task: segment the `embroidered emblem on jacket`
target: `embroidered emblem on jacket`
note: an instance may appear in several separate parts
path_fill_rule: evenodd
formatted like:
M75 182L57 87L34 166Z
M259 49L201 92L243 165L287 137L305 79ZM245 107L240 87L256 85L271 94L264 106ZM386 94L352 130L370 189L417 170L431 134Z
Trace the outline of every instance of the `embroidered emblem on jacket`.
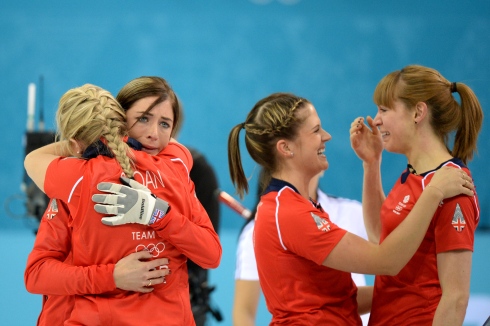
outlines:
M406 205L409 201L410 199L410 195L406 195L401 202L398 203L398 206L397 204L394 210L393 208L393 213L400 215L400 212L408 205Z
M460 207L459 204L457 204L455 209L453 217L452 222L453 227L455 228L457 232L462 232L466 225L466 222Z
M316 224L318 229L324 232L326 232L330 231L330 228L329 221L316 215L313 213L311 213L311 215L314 220Z
M46 214L46 218L49 220L53 219L56 215L58 212L58 208L57 201L56 199L52 199L49 204L49 209L47 213Z

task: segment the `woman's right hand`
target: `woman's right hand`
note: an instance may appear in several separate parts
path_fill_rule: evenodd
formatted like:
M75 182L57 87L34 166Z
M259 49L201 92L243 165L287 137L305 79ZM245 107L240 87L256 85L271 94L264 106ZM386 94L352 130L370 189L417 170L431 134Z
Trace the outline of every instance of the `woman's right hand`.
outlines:
M364 123L364 117L357 117L351 124L350 135L351 146L357 155L363 162L368 163L378 162L380 160L383 149L383 143L381 135L372 118L368 116L367 119L369 126Z
M429 185L425 188L435 188L441 192L444 199L453 197L462 194L470 196L473 196L475 187L471 178L466 172L461 169L453 167L449 167L445 166L437 170L430 181Z
M147 251L139 251L131 254L123 258L116 263L113 274L116 287L123 290L147 293L152 292L154 286L165 282L165 276L171 273L168 267L168 258L152 259L153 257L151 253Z

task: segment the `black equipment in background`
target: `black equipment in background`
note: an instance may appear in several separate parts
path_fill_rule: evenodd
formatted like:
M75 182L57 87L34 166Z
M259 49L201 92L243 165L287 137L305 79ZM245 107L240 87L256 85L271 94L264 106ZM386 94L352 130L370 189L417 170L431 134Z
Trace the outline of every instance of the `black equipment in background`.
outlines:
M218 233L220 221L220 205L217 194L218 182L214 169L202 153L192 147L188 147L193 159L194 163L190 173L190 177L193 181L195 185L196 196L202 204L208 214L214 229ZM209 275L208 270L202 268L190 260L188 260L189 286L192 311L197 326L206 326L209 313L216 321L220 322L224 319L218 307L212 307L212 299L210 294L217 288L208 284Z
M25 150L25 155L36 149L51 143L55 142L55 131L44 131L44 77L41 75L39 79L39 110L37 111L39 115L37 129L36 128L36 86L33 82L28 85L27 112L27 119L26 132L24 140ZM26 215L30 218L35 218L39 223L49 202L49 198L40 190L24 171L24 174L22 182L22 188L26 196ZM37 229L36 227L35 233L37 233Z
M24 181L23 179L24 190L27 198L26 203L26 212L29 217L33 217L40 221L49 202L49 198L44 194L28 176L26 172L24 172ZM54 142L55 138L55 133L50 131L31 131L26 133L25 138L25 155L38 148ZM35 232L37 232L36 228Z

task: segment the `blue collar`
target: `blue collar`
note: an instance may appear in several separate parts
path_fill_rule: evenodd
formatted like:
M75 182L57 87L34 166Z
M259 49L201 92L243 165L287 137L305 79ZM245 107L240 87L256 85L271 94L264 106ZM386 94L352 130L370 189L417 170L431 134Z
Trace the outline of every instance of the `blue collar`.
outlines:
M112 158L113 157L113 153L111 151L102 141L98 140L98 141L94 143L87 147L83 153L82 157L85 159L89 159L97 157L99 155L107 156ZM132 138L128 138L127 143L132 149L140 151L142 148L142 144L140 143L136 140Z
M466 168L465 164L463 163L461 159L457 158L453 158L440 164L436 169L427 171L422 173L418 174L416 172L410 164L407 164L407 169L402 173L401 178L401 184L405 183L409 175L412 173L416 175L419 175L423 177L429 173L436 171L449 162L451 162L462 167Z
M266 188L262 195L264 195L270 192L279 192L282 188L287 187L291 188L292 189L299 195L300 195L299 191L291 184L283 180L278 179L274 178L271 178L271 180L269 184ZM318 209L323 210L320 204L314 201L310 198L310 202Z

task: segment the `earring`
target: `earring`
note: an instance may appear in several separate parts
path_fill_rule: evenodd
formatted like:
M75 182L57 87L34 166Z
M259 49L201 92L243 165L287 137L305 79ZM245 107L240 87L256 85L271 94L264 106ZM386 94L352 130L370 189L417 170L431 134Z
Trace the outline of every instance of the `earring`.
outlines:
M293 151L292 153L291 151L290 156L293 157L294 155Z

